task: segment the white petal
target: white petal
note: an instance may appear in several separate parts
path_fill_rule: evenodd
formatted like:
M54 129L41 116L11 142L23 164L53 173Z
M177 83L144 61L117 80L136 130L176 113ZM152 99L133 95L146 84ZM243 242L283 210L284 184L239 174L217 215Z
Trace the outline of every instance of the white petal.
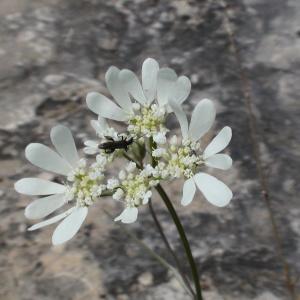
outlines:
M129 208L125 208L121 214L113 220L116 221L120 221L121 219L121 222L127 224L135 222L137 219L138 213L138 209L135 207L131 208L127 207Z
M97 120L91 120L90 123L92 127L93 127L96 132L97 133L101 133L102 131L102 129L99 124Z
M67 175L72 169L68 162L65 160L54 151L48 147L42 144L38 143L31 143L26 147L25 152L25 156L32 164L45 170L64 175Z
M118 121L126 121L127 117L124 111L113 102L103 95L95 92L90 92L92 93L88 93L86 100L88 108L91 110L102 117Z
M123 84L125 90L131 94L133 98L142 104L146 104L147 100L145 96L141 85L137 77L132 71L125 69L119 73L119 77L121 80Z
M211 127L215 119L216 112L215 109L214 105L212 101L208 99L202 99L196 106L192 114L189 131L189 134L192 140L195 141L199 140Z
M97 148L98 146L98 142L94 140L88 140L84 142L84 145L90 147Z
M157 80L157 99L160 106L166 105L168 102L174 88L174 85L177 79L177 75L176 75L175 71L169 68L163 68L158 71Z
M96 133L100 134L104 132L104 131L108 129L108 125L105 119L105 118L98 116L98 120L91 120L91 122L90 123L92 127L93 127L96 132Z
M64 185L38 178L24 178L16 182L14 186L16 191L22 194L31 195L47 195L63 193L67 189Z
M50 134L51 140L57 151L60 155L74 167L76 167L79 160L79 158L74 139L71 132L66 126L58 125L54 127L51 130Z
M80 207L78 208L77 208L67 217L57 226L54 232L52 237L52 241L53 245L58 245L63 243L69 240L77 233L80 228L86 217L88 212L88 208L86 207Z
M152 191L147 191L144 196L143 198L143 202L144 206L146 203L147 205L149 201L152 196Z
M184 206L186 206L191 203L194 197L196 190L196 188L195 183L193 178L190 178L184 182L183 189L183 193L181 203Z
M66 217L70 214L71 214L75 207L73 207L68 210L58 215L46 220L36 224L28 228L28 231L32 231L55 223Z
M119 77L120 70L112 65L107 71L105 77L107 86L111 94L116 101L125 111L130 112L132 111L132 104L130 98L128 94L125 90L123 86L122 82Z
M230 201L232 197L232 193L230 189L222 182L216 178L212 176L205 173L199 173L194 176L194 179L198 187L208 201L212 204L216 206L221 207L226 206Z
M184 76L180 76L174 85L170 98L177 102L177 103L181 104L186 100L190 93L191 89L191 83L188 77Z
M91 155L95 154L99 152L97 149L89 147L84 147L83 150L84 153L90 155Z
M155 143L160 144L165 144L166 142L166 137L165 133L159 132L153 136L153 139Z
M213 168L217 168L223 170L228 170L232 165L232 160L230 156L226 154L216 154L209 157L205 160L205 165L206 165Z
M101 129L102 127L102 131L103 131L107 130L109 126L105 118L104 118L100 116L98 116L98 122Z
M169 104L176 116L179 122L182 134L182 135L184 139L188 137L188 122L187 117L185 113L181 107L177 102L171 100L170 99Z
M232 136L232 131L230 127L227 126L223 128L218 134L209 144L204 151L203 157L206 159L211 156L221 151L225 148L226 148L230 141Z
M155 60L151 58L147 58L144 62L142 68L142 83L144 92L147 99L148 103L151 103L154 99L156 95L157 81L157 74L159 69L159 65L156 60Z
M25 210L25 216L29 219L36 219L43 218L47 216L59 208L65 203L64 198L64 194L56 194L50 196L37 199L28 205Z

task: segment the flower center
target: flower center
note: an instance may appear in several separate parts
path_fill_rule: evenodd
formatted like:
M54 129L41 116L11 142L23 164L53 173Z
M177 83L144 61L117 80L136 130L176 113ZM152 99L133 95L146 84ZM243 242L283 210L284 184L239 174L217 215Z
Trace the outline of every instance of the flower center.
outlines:
M199 149L199 145L195 145L191 143L184 143L184 145L178 147L174 145L170 146L168 165L169 173L178 178L182 176L182 175L187 178L191 178L195 174L196 170L203 162L200 155L198 155L196 151Z
M149 137L159 132L166 130L163 124L164 123L165 109L160 107L156 104L152 104L150 107L137 105L135 110L135 114L130 118L129 122L128 131L136 135L140 135Z
M77 206L85 206L89 206L94 203L101 194L104 186L101 182L103 178L103 174L101 172L97 172L94 168L87 169L85 164L80 166L68 175L68 180L72 183L67 186L67 191L65 195L66 201L70 201L76 198Z
M119 175L121 182L118 189L113 196L114 199L119 200L122 198L125 200L127 207L137 207L143 204L146 204L151 196L152 194L151 187L158 183L146 171L142 171L136 174L137 170L134 170L127 170L127 175L126 172L122 171L122 176Z

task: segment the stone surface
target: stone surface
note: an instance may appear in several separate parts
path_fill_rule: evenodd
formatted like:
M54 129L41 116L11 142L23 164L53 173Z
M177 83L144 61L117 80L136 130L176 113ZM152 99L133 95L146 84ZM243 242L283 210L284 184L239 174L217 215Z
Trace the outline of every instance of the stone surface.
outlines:
M285 280L283 267L274 242L269 212L260 195L261 190L252 149L247 110L245 106L238 69L224 25L224 11L216 0L198 1L121 0L113 1L82 0L1 0L0 5L0 165L0 218L0 276L0 299L10 300L127 299L133 300L188 299L176 280L133 242L103 214L103 207L117 215L121 208L111 200L95 205L79 234L66 246L54 247L50 245L52 227L32 233L25 231L30 224L22 212L31 199L16 194L13 189L14 180L30 175L48 176L25 162L23 150L28 143L34 141L49 143L49 129L58 122L68 125L75 134L77 143L81 148L86 137L95 137L88 123L93 116L84 105L84 95L91 90L106 92L103 82L106 70L111 65L139 71L142 61L149 56L191 78L194 86L186 107L189 111L202 96L216 100L218 111L216 131L225 125L232 126L234 134L229 151L234 159L234 167L229 173L217 172L216 176L225 181L234 191L234 198L229 207L222 209L213 208L199 195L189 207L183 208L175 203L189 237L199 268L206 299L216 300L223 299L256 300L291 299ZM283 253L290 267L293 279L300 275L300 242L299 169L300 91L299 87L300 47L300 2L296 0L278 1L234 0L229 2L228 12L241 54L242 62L251 83L251 91L258 128L259 142L264 168L269 182L271 204L283 243ZM148 210L144 208L138 222L128 227L162 255L168 255L151 220ZM156 209L168 236L181 257L185 257L174 228L159 198L154 198ZM166 189L177 200L180 196L180 184L172 183ZM299 280L295 286L299 295ZM178 125L171 119L170 126Z

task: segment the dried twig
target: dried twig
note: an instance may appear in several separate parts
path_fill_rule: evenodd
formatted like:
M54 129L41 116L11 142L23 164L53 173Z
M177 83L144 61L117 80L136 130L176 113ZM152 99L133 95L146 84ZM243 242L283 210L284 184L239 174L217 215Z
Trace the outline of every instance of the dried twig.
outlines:
M268 211L272 228L273 236L276 246L277 252L284 269L286 285L292 299L295 299L295 294L294 283L292 279L289 266L283 254L283 243L280 235L278 226L274 215L270 197L267 178L262 165L262 161L258 142L257 123L256 118L253 112L253 101L252 101L250 84L249 80L243 67L241 57L237 45L234 33L231 26L226 4L224 0L219 0L221 5L224 10L224 25L230 41L231 49L235 57L239 73L240 79L249 121L249 124L254 158L256 162L256 167L261 188L261 194Z

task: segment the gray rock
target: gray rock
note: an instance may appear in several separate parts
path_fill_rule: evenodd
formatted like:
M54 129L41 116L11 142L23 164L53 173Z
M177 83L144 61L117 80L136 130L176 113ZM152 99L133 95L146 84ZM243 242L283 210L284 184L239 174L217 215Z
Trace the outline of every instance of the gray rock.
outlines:
M98 91L107 94L104 84L105 73L110 64L140 72L141 63L147 57L154 57L164 66L175 68L178 73L191 77L193 85L192 95L184 107L189 111L203 97L214 99L219 113L213 134L226 125L233 127L233 140L228 150L236 163L230 172L210 172L226 182L234 190L234 198L228 208L220 209L210 206L199 193L192 204L185 208L178 205L181 192L181 182L166 185L186 229L198 266L206 300L264 300L291 299L284 273L284 269L274 241L274 234L267 205L261 198L261 190L252 149L247 110L244 101L238 69L224 25L224 13L217 1L167 1L145 0L110 1L86 0L82 1L64 0L23 1L1 0L0 5L0 91L0 179L1 189L0 212L1 276L0 291L1 299L16 300L38 299L45 300L114 299L127 300L189 299L178 283L168 272L130 240L103 212L103 207L116 215L122 208L107 199L92 209L84 226L73 241L62 247L53 247L49 244L53 227L31 233L25 230L31 224L24 216L24 208L30 201L29 197L21 197L13 191L13 182L24 176L49 176L29 164L24 157L24 147L32 141L49 144L49 129L58 122L68 125L75 134L76 141L81 148L85 137L96 138L88 122L95 117L85 106L85 94L90 91ZM299 180L300 124L299 86L300 44L299 32L300 2L296 0L279 1L235 0L228 3L228 13L241 54L242 63L250 80L253 109L257 122L259 146L270 189L270 202L282 241L283 254L290 268L293 279L300 274ZM161 255L169 258L146 208L141 211L139 221L129 228ZM155 208L172 245L185 263L184 253L173 225L159 198L154 197ZM179 127L171 118L170 127Z

